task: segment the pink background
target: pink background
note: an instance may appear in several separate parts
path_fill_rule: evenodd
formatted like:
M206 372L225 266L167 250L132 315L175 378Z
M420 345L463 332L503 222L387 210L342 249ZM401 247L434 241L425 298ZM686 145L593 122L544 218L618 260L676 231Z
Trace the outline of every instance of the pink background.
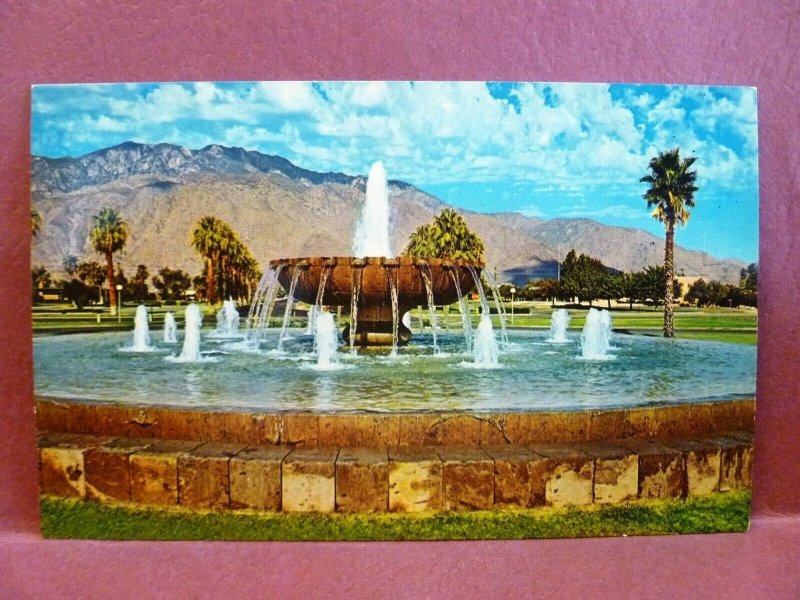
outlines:
M660 2L434 2L316 2L312 0L219 2L174 0L128 3L96 1L6 0L0 4L0 282L0 389L3 393L0 426L0 598L247 597L468 597L743 597L800 598L800 494L798 490L800 435L799 353L797 316L800 162L798 147L800 6L795 2ZM605 82L609 81L751 85L759 87L761 292L756 469L752 529L748 534L648 538L456 543L174 543L43 541L38 534L29 307L29 85L36 83L174 80L268 80L272 79L490 79Z

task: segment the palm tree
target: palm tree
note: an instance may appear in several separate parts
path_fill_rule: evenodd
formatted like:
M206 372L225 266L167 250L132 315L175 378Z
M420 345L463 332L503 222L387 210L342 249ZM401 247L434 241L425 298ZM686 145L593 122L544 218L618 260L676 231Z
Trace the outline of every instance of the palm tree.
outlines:
M485 246L480 237L470 231L462 217L452 209L446 208L430 224L420 226L410 237L404 254L424 258L431 258L436 257L443 258L462 259L472 261L482 261Z
M111 314L116 314L116 291L114 283L114 269L113 254L123 249L127 241L129 233L128 227L117 210L109 208L105 208L92 217L92 228L90 232L90 239L98 253L105 255L106 261L106 277L109 289L109 301Z
M217 292L215 278L215 265L218 261L220 249L220 231L222 222L212 216L207 215L201 218L192 233L192 246L206 260L206 296L210 304L215 304L217 301Z
M31 209L31 232L33 237L36 237L41 230L42 226L42 218L39 212L35 209Z
M650 173L639 180L643 183L647 183L651 186L643 196L649 208L653 208L652 217L665 224L666 235L664 269L665 273L664 288L664 322L663 331L664 337L674 338L673 314L674 236L676 224L685 225L691 215L687 209L695 206L693 198L694 192L698 189L695 185L696 171L689 171L697 157L680 158L678 147L651 158L649 165Z

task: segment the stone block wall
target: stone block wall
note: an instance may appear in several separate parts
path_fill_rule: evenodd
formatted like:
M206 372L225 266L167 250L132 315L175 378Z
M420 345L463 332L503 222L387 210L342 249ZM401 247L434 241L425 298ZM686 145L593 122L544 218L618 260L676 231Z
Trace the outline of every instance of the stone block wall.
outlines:
M400 512L477 510L622 503L631 501L691 497L749 488L752 471L752 433L734 431L710 437L677 437L541 444L427 445L368 448L359 446L251 445L234 442L209 442L98 436L67 433L39 434L40 480L42 494L104 502L124 502L160 506L181 506L223 510L249 509L291 512Z

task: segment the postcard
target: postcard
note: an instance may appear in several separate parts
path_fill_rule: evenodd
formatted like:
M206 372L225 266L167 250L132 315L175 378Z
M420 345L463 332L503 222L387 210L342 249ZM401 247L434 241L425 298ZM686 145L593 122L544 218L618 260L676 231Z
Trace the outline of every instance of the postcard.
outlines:
M32 312L42 529L47 537L115 539L336 540L502 539L743 531L748 527L752 465L758 307L758 151L756 89L744 87L586 83L385 81L278 81L37 85L32 89Z

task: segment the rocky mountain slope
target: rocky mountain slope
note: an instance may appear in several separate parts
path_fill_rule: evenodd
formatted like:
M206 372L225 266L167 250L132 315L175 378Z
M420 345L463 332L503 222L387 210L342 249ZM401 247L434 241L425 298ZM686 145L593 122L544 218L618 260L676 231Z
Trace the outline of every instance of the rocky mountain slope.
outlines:
M87 240L92 216L103 206L118 209L130 226L131 237L119 261L129 275L142 262L153 273L163 266L199 273L202 263L189 244L191 230L202 215L211 214L230 223L262 265L275 257L350 254L352 236L365 191L366 178L338 173L319 173L303 169L281 157L214 145L196 151L169 144L146 145L129 142L80 157L53 159L35 156L32 160L32 205L43 215L43 230L33 243L32 263L45 265L51 272L59 273L64 256L73 254L83 259L100 259ZM458 209L469 225L487 243L487 262L500 279L522 283L533 277L555 276L557 260L571 249L594 256L613 268L633 271L662 262L664 240L640 230L609 226L587 219L557 219L546 221L513 213L478 213ZM395 252L400 253L413 229L433 218L447 204L405 182L390 181ZM676 248L676 271L735 283L743 263L735 260L718 260L708 254Z

